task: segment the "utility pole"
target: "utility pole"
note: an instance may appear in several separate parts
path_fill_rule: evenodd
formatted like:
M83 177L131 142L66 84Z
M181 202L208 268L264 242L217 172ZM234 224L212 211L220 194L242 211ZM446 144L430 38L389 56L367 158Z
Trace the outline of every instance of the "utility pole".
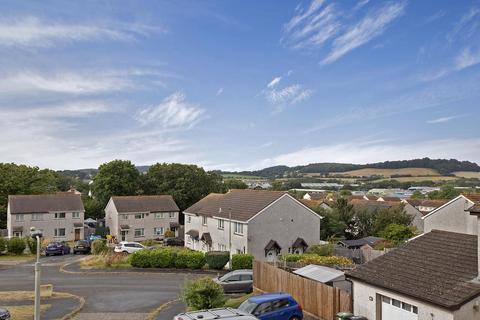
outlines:
M34 320L40 320L40 311L41 313L40 305L41 301L40 300L40 291L41 273L40 252L42 232L40 231L36 231L34 227L31 228L31 237L35 240L37 245L36 250L36 261L34 269L35 271L35 287L34 310Z
M230 207L229 209L229 266L231 270L232 268L232 220L231 213L232 209Z

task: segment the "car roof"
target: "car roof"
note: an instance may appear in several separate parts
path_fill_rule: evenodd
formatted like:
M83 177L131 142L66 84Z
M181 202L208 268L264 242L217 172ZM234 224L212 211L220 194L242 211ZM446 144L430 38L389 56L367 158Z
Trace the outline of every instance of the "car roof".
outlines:
M237 269L239 270L235 270L228 273L231 274L243 274L247 273L249 274L253 273L253 270L249 269Z
M293 299L290 294L283 292L278 292L274 293L270 293L253 296L248 299L250 302L257 303L257 304L274 300L281 299Z
M239 318L243 320L250 320L257 319L250 314L237 309L227 308L218 308L216 309L202 310L183 313L176 316L182 319L201 319L205 320L216 319L237 319Z

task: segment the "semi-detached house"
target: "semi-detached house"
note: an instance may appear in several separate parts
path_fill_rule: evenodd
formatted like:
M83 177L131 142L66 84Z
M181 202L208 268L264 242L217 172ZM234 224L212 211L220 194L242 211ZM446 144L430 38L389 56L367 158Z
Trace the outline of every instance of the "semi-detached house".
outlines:
M7 221L8 237L24 237L30 235L30 228L33 227L43 232L43 237L48 240L66 241L83 239L84 235L84 208L80 194L68 193L58 193L56 194L32 195L12 195L8 196Z
M238 253L251 253L259 260L275 260L279 254L294 253L301 253L310 246L319 243L320 237L320 216L287 193L283 192L252 190L232 190L225 194L211 194L202 199L184 211L185 219L185 246L191 249L201 251L229 251L233 254Z
M109 229L110 234L114 236L120 241L141 241L149 239L163 238L166 230L174 231L177 236L178 234L179 222L178 224L179 209L172 196L168 195L153 195L151 196L112 196L107 204L105 209L106 225Z

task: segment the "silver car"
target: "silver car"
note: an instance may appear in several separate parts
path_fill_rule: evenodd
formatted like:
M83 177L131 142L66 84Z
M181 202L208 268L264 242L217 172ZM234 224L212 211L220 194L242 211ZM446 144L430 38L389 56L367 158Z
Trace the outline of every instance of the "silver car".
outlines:
M228 273L221 277L216 278L212 279L217 283L223 287L225 293L248 293L252 292L253 288L253 271L250 269L243 269L241 270L236 270Z
M199 319L206 320L218 319L235 320L257 320L259 319L250 314L236 309L228 308L220 308L216 309L204 310L199 311L195 311L184 313L179 314L173 318L176 320L195 320Z

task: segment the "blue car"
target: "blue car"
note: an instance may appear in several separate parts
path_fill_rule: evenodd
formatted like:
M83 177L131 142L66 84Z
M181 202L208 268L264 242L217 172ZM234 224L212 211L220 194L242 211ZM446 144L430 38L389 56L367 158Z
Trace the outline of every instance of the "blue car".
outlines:
M278 293L272 293L259 295L251 297L240 305L239 309L245 312L247 312L255 316L261 320L303 320L303 314L301 306L294 300L292 296L287 293L280 292Z
M60 255L69 254L70 252L70 248L66 242L62 241L57 241L59 242L52 242L48 244L45 250L45 254L46 256L53 255Z

